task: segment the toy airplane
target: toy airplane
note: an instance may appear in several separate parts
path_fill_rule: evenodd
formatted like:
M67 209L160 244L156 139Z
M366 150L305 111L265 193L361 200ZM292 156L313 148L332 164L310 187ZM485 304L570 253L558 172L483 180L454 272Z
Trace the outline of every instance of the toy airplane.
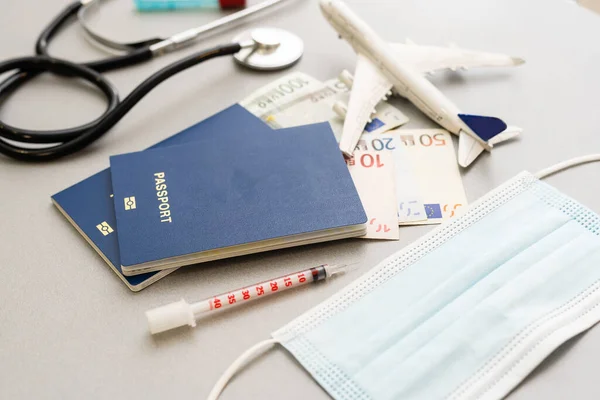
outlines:
M449 68L453 70L479 66L516 66L525 62L521 59L498 54L475 52L454 47L448 48L425 46L418 46L410 42L406 44L388 43L382 39L343 2L338 0L321 0L320 7L325 17L339 35L351 45L358 55L358 59L342 135L340 142L340 150L349 157L353 152L362 132L376 105L394 92L406 98L434 121L449 131L459 136L458 163L464 167L470 165L484 149L490 151L493 145L517 136L522 129L509 127L499 118L464 114L426 78L423 74Z

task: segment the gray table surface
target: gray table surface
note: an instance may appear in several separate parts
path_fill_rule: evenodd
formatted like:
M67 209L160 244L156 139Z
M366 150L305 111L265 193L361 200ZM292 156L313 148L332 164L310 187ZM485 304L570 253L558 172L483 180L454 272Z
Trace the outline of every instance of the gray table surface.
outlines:
M238 68L231 60L221 59L185 72L165 82L140 103L110 133L78 155L50 163L30 165L0 157L0 185L2 189L0 211L0 398L27 398L125 399L204 398L221 373L242 351L337 291L387 256L429 231L431 227L402 227L400 242L342 241L252 256L185 268L137 294L130 292L52 205L49 196L108 166L108 155L140 150L234 103L261 86L290 71L263 75ZM402 41L407 37L421 44L443 45L451 41L468 48L509 53L524 57L528 63L519 69L439 73L431 79L466 112L495 115L524 128L523 138L482 156L463 174L468 200L473 200L522 170L536 171L564 159L600 150L598 99L600 60L600 17L565 0L428 0L349 0L349 4L390 41ZM343 277L241 308L203 323L196 329L182 329L155 338L148 335L143 311L182 298L193 300L299 268L326 262L359 262L359 268ZM600 329L595 328L562 346L510 395L510 399L598 399L600 395L597 373L600 360ZM0 111L0 118L10 124L31 128L63 127L89 121L104 108L103 99L93 91L80 90L76 82L45 76L17 93ZM307 53L294 68L322 79L333 77L345 68L354 70L355 56L347 44L339 40L319 13L317 0L301 0L261 19L260 24L291 29L304 39ZM287 352L278 347L253 363L231 381L222 399L258 398L320 399L328 396ZM2 30L1 59L32 54L37 33L67 2L63 0L3 0L0 15ZM166 34L215 18L214 13L135 15L130 0L109 0L95 26L117 39L131 39L158 32ZM206 40L203 44L142 65L106 74L124 95L155 70L196 49L226 41L243 29L259 24L255 21ZM600 213L596 163L553 176L549 182ZM80 28L74 25L57 36L51 52L57 56L82 61L103 56L82 37ZM435 126L406 101L394 100L412 119L408 127L431 127Z

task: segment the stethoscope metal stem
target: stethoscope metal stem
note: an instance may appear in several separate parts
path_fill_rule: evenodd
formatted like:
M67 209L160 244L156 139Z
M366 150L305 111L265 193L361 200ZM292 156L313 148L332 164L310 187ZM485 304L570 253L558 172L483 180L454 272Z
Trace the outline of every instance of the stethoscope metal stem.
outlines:
M163 41L150 46L152 53L161 55L177 49L194 40L201 35L236 22L277 4L286 0L267 0L260 3L216 20L201 27L194 28L178 33Z
M159 56L178 49L195 40L200 36L235 23L271 7L288 0L266 0L257 4L223 17L199 27L191 28L173 35L167 38L157 38L144 41L140 43L146 43L157 42L152 44L148 47L154 56ZM80 0L82 6L79 10L77 15L80 23L87 35L93 40L104 46L114 50L122 51L126 52L138 47L139 43L120 43L103 36L91 29L86 19L86 13L101 0Z

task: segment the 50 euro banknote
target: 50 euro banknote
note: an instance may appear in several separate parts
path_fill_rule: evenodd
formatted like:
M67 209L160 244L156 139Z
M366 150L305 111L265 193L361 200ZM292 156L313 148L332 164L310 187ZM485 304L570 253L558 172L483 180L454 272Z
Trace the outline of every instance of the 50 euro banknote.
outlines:
M434 224L440 223L449 218L459 215L466 207L467 201L456 157L451 135L443 129L424 129L412 130L398 129L379 135L362 135L355 150L362 151L391 152L394 157L398 221L400 225Z

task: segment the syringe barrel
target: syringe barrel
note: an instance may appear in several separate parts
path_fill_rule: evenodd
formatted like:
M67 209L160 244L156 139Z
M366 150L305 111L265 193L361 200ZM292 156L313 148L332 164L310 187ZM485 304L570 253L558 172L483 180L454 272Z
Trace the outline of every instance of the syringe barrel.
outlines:
M310 283L325 279L327 276L326 265L319 266L310 268L251 285L238 289L220 294L207 299L193 305L196 315L211 311L221 310L256 300L277 293L298 287Z
M202 314L209 312L228 308L287 290L325 279L345 269L346 265L330 265L326 264L306 269L231 291L191 304L183 300L150 310L146 312L149 328L152 334L158 333L178 327L188 325L194 327L196 323L196 318Z

